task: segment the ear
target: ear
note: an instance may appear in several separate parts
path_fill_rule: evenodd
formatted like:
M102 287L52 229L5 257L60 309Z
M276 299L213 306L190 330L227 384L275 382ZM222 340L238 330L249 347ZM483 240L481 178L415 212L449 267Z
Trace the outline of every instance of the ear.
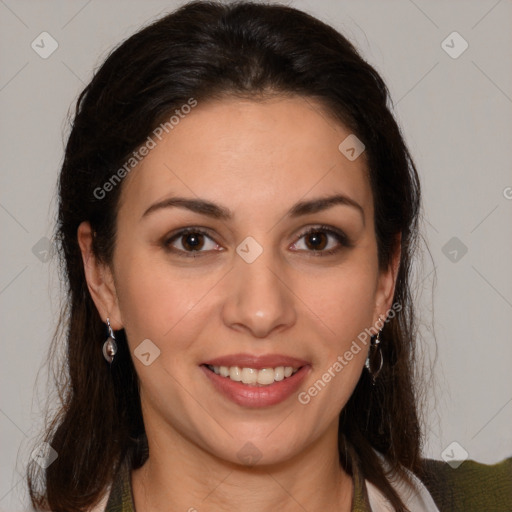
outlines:
M379 318L386 319L386 314L391 308L395 290L397 277L400 264L401 246L401 234L397 234L397 239L396 246L387 269L380 271L376 293L376 299L374 315L374 325L378 322Z
M113 330L118 330L123 328L113 276L110 268L106 265L98 261L93 251L93 232L89 223L84 221L79 226L77 232L77 237L82 256L85 276L90 294L95 304L100 316L105 323L108 317Z

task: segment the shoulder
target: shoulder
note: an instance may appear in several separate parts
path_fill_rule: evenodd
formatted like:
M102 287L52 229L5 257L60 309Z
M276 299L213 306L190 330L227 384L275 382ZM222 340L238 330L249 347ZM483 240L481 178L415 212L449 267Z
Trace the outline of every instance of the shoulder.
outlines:
M125 461L117 471L111 484L97 505L87 510L87 512L134 512L135 508L134 508L131 484L131 470L129 465Z
M423 459L422 464L422 473L420 477L441 512L446 511L454 512L461 511L467 512L474 511L512 511L512 456L494 465L481 464L472 460L467 460L458 465L431 459Z

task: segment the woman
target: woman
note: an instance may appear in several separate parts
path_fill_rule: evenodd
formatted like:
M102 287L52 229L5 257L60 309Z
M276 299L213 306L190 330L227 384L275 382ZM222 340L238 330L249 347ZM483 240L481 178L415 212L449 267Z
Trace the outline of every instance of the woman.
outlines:
M59 456L46 468L44 487L39 490L36 464L29 469L29 486L34 506L55 511L264 510L481 510L505 510L510 502L510 461L490 468L468 461L456 471L441 462L423 460L414 368L414 314L408 277L417 236L420 189L415 167L387 105L388 95L384 82L341 34L310 16L286 6L245 3L227 5L199 2L188 4L131 37L111 54L79 98L61 172L58 233L69 289L67 332L69 381L65 381L63 406L44 438ZM484 477L492 482L483 490L475 479Z

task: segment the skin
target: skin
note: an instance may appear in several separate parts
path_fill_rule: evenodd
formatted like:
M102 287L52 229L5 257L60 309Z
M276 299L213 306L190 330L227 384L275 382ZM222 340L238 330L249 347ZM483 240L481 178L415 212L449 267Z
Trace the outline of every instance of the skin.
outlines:
M277 97L263 101L227 99L197 105L124 180L118 216L116 245L111 266L100 263L91 251L91 229L86 221L77 230L89 289L102 318L109 318L114 329L124 328L132 353L143 340L150 339L162 353L149 367L132 357L140 380L140 393L151 456L143 467L131 474L136 510L260 511L325 510L351 510L353 480L338 464L337 419L359 380L367 353L367 345L306 406L298 402L296 393L277 405L258 409L239 406L217 393L198 365L206 360L232 353L283 354L308 360L312 368L298 391L306 391L344 353L363 330L376 324L391 307L399 257L395 257L388 269L379 271L373 217L373 203L364 154L350 162L337 147L351 132L329 117L314 100L297 97ZM207 199L232 210L231 220L220 220L182 208L162 208L143 216L150 206L172 196ZM188 226L208 230L200 257L187 257L166 249L165 241L178 230ZM357 202L362 210L344 203L294 218L286 214L295 203L337 193ZM323 224L344 231L353 246L347 248L326 231L316 246L303 231ZM264 248L262 254L250 265L236 253L237 246L250 235ZM245 466L237 454L249 440L262 456L254 466ZM169 245L184 252L187 236L172 240ZM336 253L319 257L319 253L337 247Z

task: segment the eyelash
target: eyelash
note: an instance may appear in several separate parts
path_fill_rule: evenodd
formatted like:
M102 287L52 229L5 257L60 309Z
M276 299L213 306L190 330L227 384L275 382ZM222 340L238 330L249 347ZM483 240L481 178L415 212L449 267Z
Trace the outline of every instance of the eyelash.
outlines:
M349 239L345 233L340 230L324 225L319 225L308 229L300 234L294 244L307 235L315 233L323 233L334 236L340 245L335 248L327 250L315 251L311 250L305 252L309 252L312 257L322 257L332 255L336 253L343 248L349 248L353 247L353 243ZM171 244L176 240L188 234L198 234L203 235L213 240L209 233L201 228L190 227L185 228L166 238L163 242L164 248L168 251L183 257L193 258L202 257L206 251L185 251L171 247Z

